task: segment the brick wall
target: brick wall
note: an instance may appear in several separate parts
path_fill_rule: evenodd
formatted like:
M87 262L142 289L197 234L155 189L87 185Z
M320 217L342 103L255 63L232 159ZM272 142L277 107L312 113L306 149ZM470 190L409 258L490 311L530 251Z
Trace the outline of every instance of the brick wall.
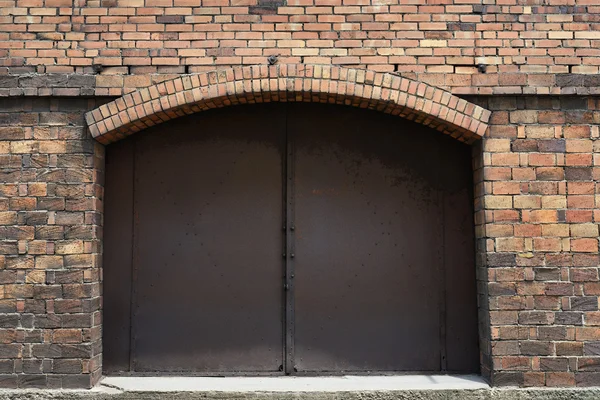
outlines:
M484 354L484 374L490 370L494 385L556 386L587 386L600 384L600 315L597 298L600 294L598 240L600 189L600 144L597 122L600 117L600 98L570 97L489 97L472 99L492 111L491 125L486 137L476 149L477 211L478 260L481 298L482 350Z
M597 92L599 85L600 5L594 0L236 0L0 0L0 74L14 78L29 73L72 74L94 74L99 71L97 79L97 95L120 95L123 86L128 90L149 85L174 74L201 72L219 66L265 64L269 55L277 55L281 63L331 64L397 73L463 94L532 94ZM0 77L0 88L9 89L15 87L14 79ZM479 64L488 66L485 74L477 70Z
M478 266L482 371L496 385L545 386L597 385L600 381L600 340L598 222L599 130L594 123L600 116L600 97L476 97L467 99L493 111L487 136L473 146L476 187L476 231L478 239ZM23 98L0 102L1 173L0 196L0 229L3 239L0 260L1 298L0 303L0 385L4 387L90 387L101 375L101 338L99 267L103 155L103 146L94 141L84 127L83 113L107 101L63 98Z
M600 289L598 243L600 156L599 133L600 95L600 6L597 0L33 0L0 0L0 98L0 125L0 387L90 387L101 374L100 261L101 247L103 146L93 139L83 119L84 113L115 97L174 78L227 66L268 65L268 56L277 55L276 64L329 64L390 73L430 85L432 93L442 87L492 111L491 124L484 138L473 143L475 192L482 373L496 385L547 386L600 385ZM299 88L300 97L310 97L312 88ZM140 123L157 115L135 116Z
M59 98L23 98L0 100L0 252L0 387L89 387L99 376L101 364L100 268L100 206L103 187L99 185L103 164L103 147L90 139L84 124L83 113L96 105L95 100Z

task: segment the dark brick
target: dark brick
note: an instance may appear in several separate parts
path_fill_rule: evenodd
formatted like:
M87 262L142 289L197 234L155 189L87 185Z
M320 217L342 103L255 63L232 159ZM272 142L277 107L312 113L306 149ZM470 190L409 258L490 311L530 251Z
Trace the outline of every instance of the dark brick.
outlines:
M81 360L77 359L58 359L53 361L53 367L52 372L56 373L65 374L78 374L83 372Z
M583 348L583 352L582 355L591 356L600 356L600 341L592 341L588 342L582 343Z
M25 130L21 127L13 127L7 126L9 127L0 127L0 140L23 140L26 138L25 135Z
M18 327L20 319L20 316L17 314L0 314L0 328L14 328Z
M565 140L559 139L554 140L541 140L537 141L538 145L539 152L549 152L566 153L566 144Z
M65 389L69 389L84 388L89 389L92 385L92 381L90 375L86 374L79 375L71 375L62 377L62 387Z
M61 300L57 299L54 303L54 308L56 313L82 313L83 311L82 301L78 299L73 299Z
M478 4L474 4L473 7L473 14L486 14L487 12L487 6Z
M72 239L89 240L96 239L97 237L96 231L94 227L90 225L79 225L77 226L70 226L72 227L67 226L65 230L65 239Z
M493 282L488 284L489 296L509 296L516 295L517 291L515 283L497 283Z
M13 241L5 240L0 242L0 254L2 254L13 255L18 253L18 245L17 241Z
M584 86L589 87L600 87L600 76L599 74L595 74L593 75L584 75Z
M35 326L38 328L42 328L46 329L53 328L60 328L62 325L62 321L61 316L54 314L43 314L45 315L40 315L36 317L35 322Z
M64 227L60 226L38 226L35 230L35 239L54 240L60 240L64 238Z
M42 372L42 368L43 360L39 359L24 359L23 362L23 372L27 374L41 374Z
M46 375L30 375L18 375L18 386L21 388L42 388L46 387L47 379Z
M538 329L538 339L543 340L567 340L567 328L563 326L540 326Z
M25 302L24 311L28 313L42 314L46 312L46 303L44 300L40 300L26 299Z
M565 118L565 122L571 124L589 124L593 122L593 113L584 111L564 111Z
M562 97L561 100L561 108L565 110L587 110L588 106L588 101L587 97ZM583 74L582 77L583 79Z
M32 226L33 225L42 225L47 224L48 220L48 213L44 211L28 211L19 214L19 223L20 223Z
M17 375L13 374L2 374L4 375L0 375L0 387L6 389L13 389L18 387L17 380Z
M67 314L62 316L63 328L90 328L92 325L92 317L86 313L80 314Z
M5 284L16 283L17 273L16 271L0 270L0 284Z
M583 75L579 74L556 74L555 79L556 85L560 87L575 86L575 87L584 85L584 80Z
M511 143L511 147L512 151L517 152L538 152L538 145L540 141L536 140L522 139L516 139Z
M498 253L487 253L487 267L495 267L514 266L516 263L516 257L514 254Z
M184 22L184 16L182 15L167 15L163 16L158 16L156 17L156 21L157 23L168 24L179 24Z
M59 285L36 285L34 288L34 297L40 299L52 299L61 298L63 293L62 292L62 287Z
M569 362L568 364L568 358L550 357L540 357L540 369L543 371L568 371Z
M524 374L521 372L494 372L492 376L492 386L522 386L524 382Z
M18 87L18 76L17 76L0 75L0 88L14 88Z
M0 344L0 358L8 359L11 358L16 358L20 357L22 349L22 345L18 344Z
M561 325L572 325L579 326L583 324L583 316L581 312L556 312L555 315L555 323Z
M55 271L55 282L59 284L72 283L83 283L83 271Z
M526 325L546 325L550 324L553 320L549 312L541 311L524 311L519 313L519 323Z
M34 357L52 358L89 358L91 355L91 350L90 345L78 345L56 344L34 344L32 347L32 352Z
M581 167L566 167L565 170L565 179L569 181L590 181L593 179L592 170L591 168Z
M65 208L65 199L63 198L40 198L38 201L38 207L42 209L45 209L51 211L57 211L64 210Z
M582 387L597 386L600 381L600 372L576 372L575 377L576 385Z
M571 310L576 311L598 311L598 297L593 297L570 297L571 306Z
M558 268L536 268L534 269L535 273L535 279L541 281L555 281L560 279L560 269Z
M91 88L95 87L96 81L96 77L97 76L93 75L72 74L68 76L68 80L67 87L87 87Z
M544 181L559 181L564 179L564 168L558 167L537 167L536 170L536 179Z
M524 341L520 343L520 350L522 355L534 355L536 356L551 355L553 351L553 346L551 342L537 341Z

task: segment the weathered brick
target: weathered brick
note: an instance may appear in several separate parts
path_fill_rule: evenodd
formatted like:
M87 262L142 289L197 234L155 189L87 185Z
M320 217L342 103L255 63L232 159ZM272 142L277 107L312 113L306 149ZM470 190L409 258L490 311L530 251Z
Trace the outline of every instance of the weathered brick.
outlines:
M568 359L563 357L540 357L540 369L543 371L568 371Z
M551 355L553 352L553 346L551 342L537 341L525 341L520 343L520 349L522 355L537 355L535 356Z
M489 130L478 128L485 138L474 143L476 252L483 369L489 372L493 385L546 386L598 385L597 355L600 285L598 271L598 205L600 101L598 97L597 17L600 11L595 4L565 5L556 1L544 5L490 4L483 5L451 2L370 5L365 3L318 0L315 4L270 0L222 2L218 0L132 1L95 0L71 15L66 10L74 4L66 0L51 0L8 13L0 49L0 219L0 282L3 286L0 311L7 314L0 340L23 350L0 366L0 387L90 387L100 372L101 344L98 338L100 298L104 154L101 146L88 136L102 125L84 121L83 113L119 96L181 75L240 65L267 64L267 56L278 53L277 65L325 78L320 82L287 79L286 85L299 85L292 95L332 102L354 100L326 92L342 85L326 77L345 73L309 65L317 62L334 66L350 63L361 71L340 78L344 85L360 91L351 81L357 76L370 85L386 79L386 92L398 75L434 85L426 90L416 84L405 89L408 93L435 101L429 107L444 116L450 97L433 87L448 89L470 101L452 99L451 112L459 106L469 118L485 112L472 106L476 103L491 111ZM265 92L240 95L241 102L277 101L277 96ZM227 88L209 105L219 107L238 101ZM136 130L143 126L133 115L145 109L140 106L128 108L132 115L121 116ZM229 72L213 79L235 77L244 89L243 72ZM376 84L365 89L375 99L385 91ZM102 109L130 107L122 98ZM364 69L395 73L385 77L362 73ZM188 108L170 111L169 118L192 111ZM487 64L487 72L478 72L476 64ZM426 112L409 118L430 120ZM371 103L372 108L389 106L385 103ZM54 9L60 10L60 22L54 18ZM445 149L431 149L433 158ZM132 96L149 97L150 90Z
M576 342L560 342L556 344L556 356L582 356L584 353L584 348L585 344Z

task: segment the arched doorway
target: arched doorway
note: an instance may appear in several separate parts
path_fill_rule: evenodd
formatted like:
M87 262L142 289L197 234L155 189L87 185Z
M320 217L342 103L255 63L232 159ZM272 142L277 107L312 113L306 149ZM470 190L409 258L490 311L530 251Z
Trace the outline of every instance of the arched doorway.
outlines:
M377 112L333 105L294 103L274 103L221 109L186 117L157 126L107 147L104 255L104 373L259 374L324 374L402 372L410 371L471 373L479 371L470 147L429 128Z

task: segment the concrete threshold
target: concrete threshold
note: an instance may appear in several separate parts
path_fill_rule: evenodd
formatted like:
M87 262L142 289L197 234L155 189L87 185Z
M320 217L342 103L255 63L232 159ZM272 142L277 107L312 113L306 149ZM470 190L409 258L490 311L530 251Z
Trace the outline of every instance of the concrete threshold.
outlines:
M212 392L347 392L359 391L364 392L410 390L452 390L463 389L468 390L489 388L488 384L479 376L471 375L454 376L448 375L403 375L399 376L350 376L328 377L105 377L100 384L106 386L125 391L144 392L193 392L197 391Z
M40 389L0 390L0 400L180 400L359 400L600 400L600 388L519 388L511 387L491 388L480 376L466 375L460 376L438 375L402 375L400 376L353 376L331 377L225 377L221 378L189 377L106 377L92 390L44 390Z

